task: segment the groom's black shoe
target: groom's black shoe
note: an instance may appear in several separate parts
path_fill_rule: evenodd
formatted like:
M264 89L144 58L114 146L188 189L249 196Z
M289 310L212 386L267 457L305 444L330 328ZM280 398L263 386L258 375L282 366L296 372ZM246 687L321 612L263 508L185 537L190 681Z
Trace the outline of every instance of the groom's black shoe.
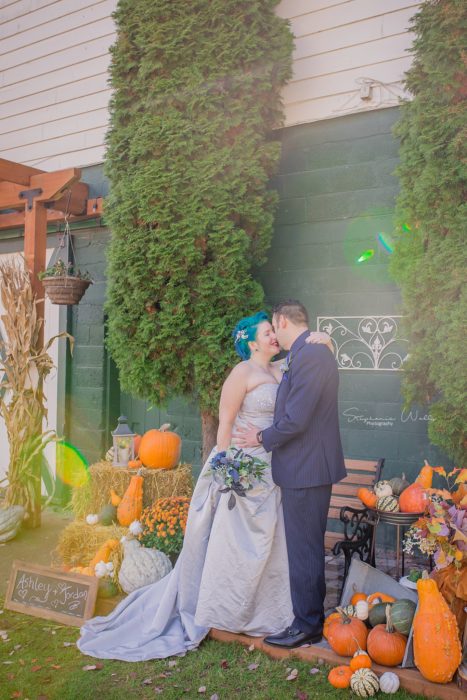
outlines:
M264 642L268 644L288 648L294 648L306 644L312 644L320 642L322 638L322 632L316 633L311 633L303 632L296 628L292 627L287 627L284 631L278 634L265 637Z

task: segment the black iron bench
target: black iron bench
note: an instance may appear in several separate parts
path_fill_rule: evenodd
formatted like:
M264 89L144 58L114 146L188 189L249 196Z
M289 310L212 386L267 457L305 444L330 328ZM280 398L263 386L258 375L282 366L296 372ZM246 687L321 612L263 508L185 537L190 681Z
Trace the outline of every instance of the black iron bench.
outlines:
M366 487L370 488L380 479L385 460L383 458L376 461L370 460L345 459L345 465L348 473L346 478L333 486L329 511L328 519L339 521L340 530L326 530L325 539L325 547L335 555L344 554L344 583L347 576L353 554L357 553L362 561L369 563L374 566L375 562L371 560L371 544L373 532L373 524L368 517L369 513L357 496L357 492L360 487Z

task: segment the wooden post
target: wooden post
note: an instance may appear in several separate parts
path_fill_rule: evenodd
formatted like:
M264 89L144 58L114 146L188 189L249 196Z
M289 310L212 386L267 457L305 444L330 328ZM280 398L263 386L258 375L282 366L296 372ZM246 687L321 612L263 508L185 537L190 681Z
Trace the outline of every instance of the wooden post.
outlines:
M38 273L45 269L46 255L47 223L47 211L43 203L32 200L31 207L26 202L25 211L24 244L24 252L26 265L30 275L32 288L37 300L36 309L38 318L43 318L40 330L37 349L39 353L44 344L44 288L38 277ZM41 523L41 457L35 459L34 468L34 473L37 478L36 482L33 508L29 519L24 522L29 527L39 527Z

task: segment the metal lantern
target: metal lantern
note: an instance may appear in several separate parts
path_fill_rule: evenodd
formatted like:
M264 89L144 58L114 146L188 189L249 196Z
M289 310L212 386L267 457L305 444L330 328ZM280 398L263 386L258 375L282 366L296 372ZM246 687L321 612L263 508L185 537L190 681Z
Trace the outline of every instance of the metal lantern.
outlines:
M129 461L134 459L134 439L136 434L132 432L127 422L126 416L120 416L118 419L118 424L116 429L112 432L113 440L113 466L118 467L127 467Z

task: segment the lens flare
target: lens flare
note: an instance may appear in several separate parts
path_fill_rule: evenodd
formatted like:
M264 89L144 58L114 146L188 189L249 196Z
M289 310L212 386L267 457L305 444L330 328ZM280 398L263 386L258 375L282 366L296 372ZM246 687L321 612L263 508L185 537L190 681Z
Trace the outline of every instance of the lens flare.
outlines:
M403 223L401 227L403 231L407 232L411 232L412 229L411 228L407 223Z
M88 462L77 448L70 444L62 441L56 443L56 470L57 478L61 479L61 481L69 486L78 488L84 486L89 479Z
M383 248L385 250L389 253L392 254L394 251L393 243L390 237L386 234L382 232L380 232L377 237L379 242Z
M357 260L357 263L361 263L372 258L373 257L375 252L374 249L369 249L365 251L364 251Z

